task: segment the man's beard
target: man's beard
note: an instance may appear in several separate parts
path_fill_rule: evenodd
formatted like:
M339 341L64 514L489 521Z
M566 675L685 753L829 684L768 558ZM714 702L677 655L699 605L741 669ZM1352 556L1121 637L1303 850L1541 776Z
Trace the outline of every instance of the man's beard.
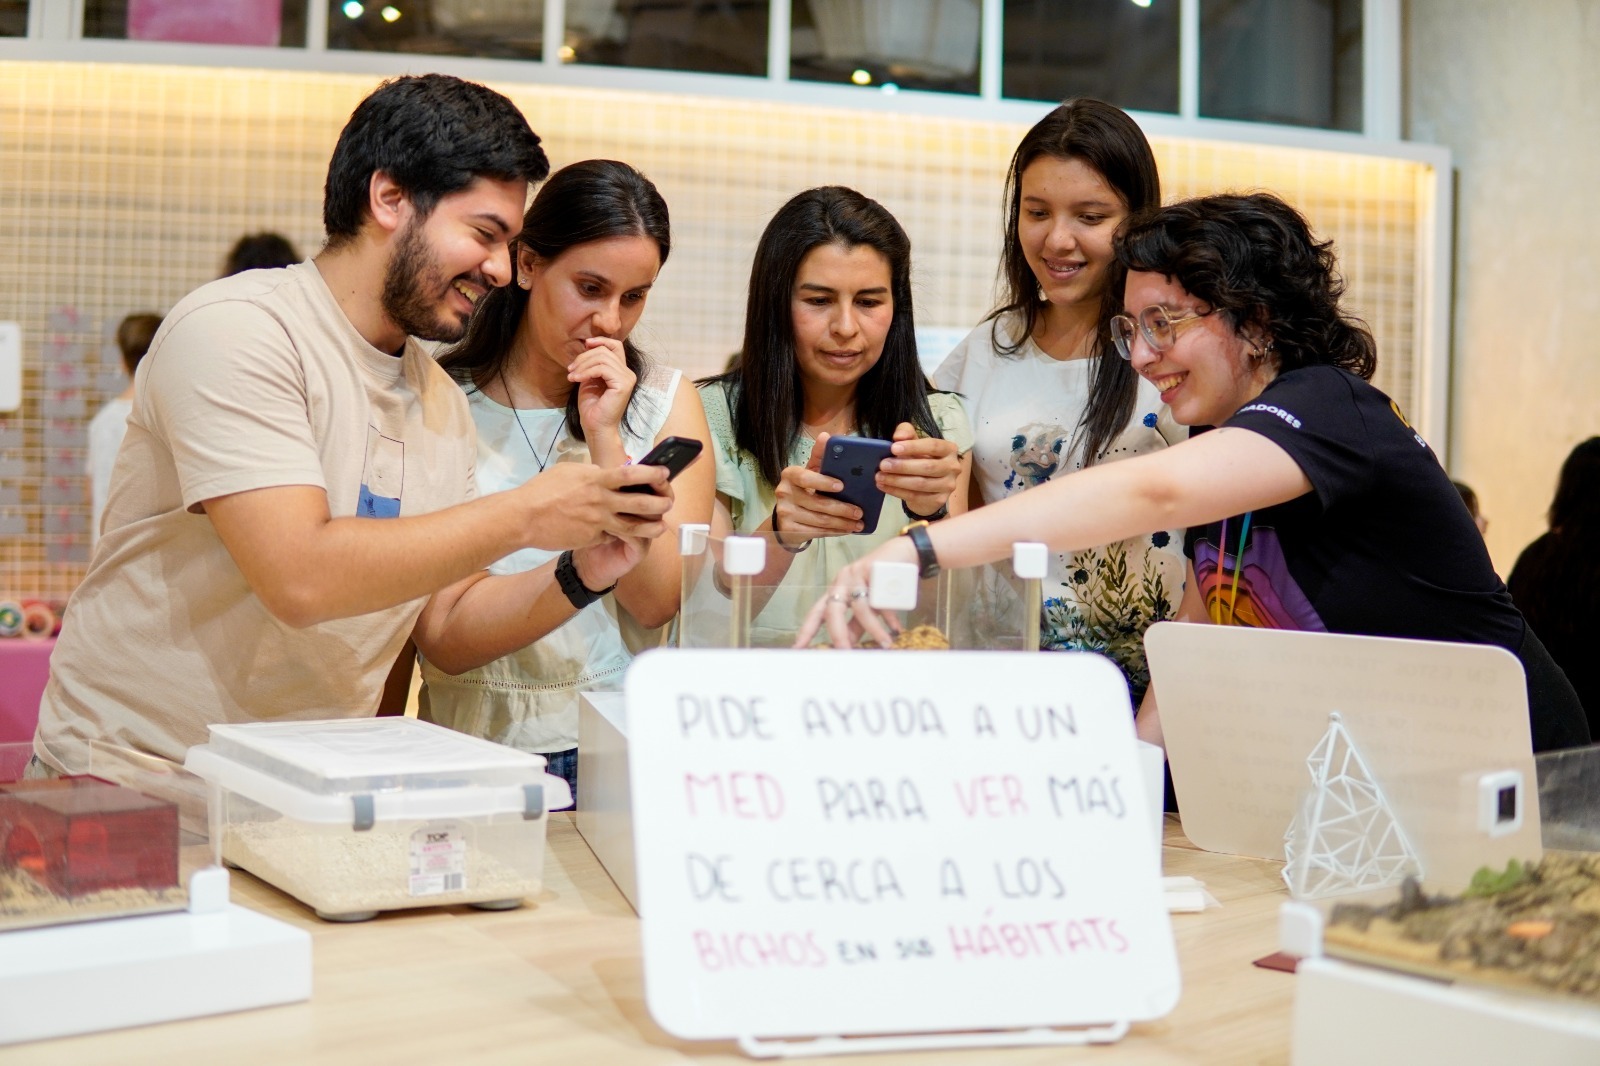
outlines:
M466 324L455 313L440 306L449 284L442 275L432 250L424 238L417 220L413 217L401 232L385 274L382 296L382 308L386 316L407 334L424 340L451 343L458 341L466 334Z

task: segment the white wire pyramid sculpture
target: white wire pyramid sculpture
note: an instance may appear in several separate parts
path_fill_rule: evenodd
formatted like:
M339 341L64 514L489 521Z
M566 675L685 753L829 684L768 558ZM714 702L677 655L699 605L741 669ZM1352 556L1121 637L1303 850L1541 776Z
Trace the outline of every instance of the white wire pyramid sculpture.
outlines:
M1284 879L1293 898L1312 899L1396 885L1409 876L1423 877L1422 865L1379 786L1337 712L1331 712L1328 729L1307 759L1313 787L1286 833Z

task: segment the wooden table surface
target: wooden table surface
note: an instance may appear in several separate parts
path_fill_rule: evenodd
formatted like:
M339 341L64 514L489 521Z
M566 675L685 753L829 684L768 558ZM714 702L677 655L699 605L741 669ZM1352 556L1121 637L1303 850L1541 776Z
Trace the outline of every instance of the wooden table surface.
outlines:
M568 813L552 815L544 890L531 907L493 914L460 907L391 912L364 924L321 923L306 907L236 870L233 899L313 933L314 997L306 1003L0 1049L0 1063L57 1064L224 1063L228 1066L383 1063L387 1066L504 1063L622 1066L687 1062L750 1063L731 1042L686 1044L666 1034L651 1021L644 1002L637 919L579 835ZM1169 815L1164 872L1201 878L1222 908L1173 916L1183 980L1182 1000L1168 1018L1137 1026L1115 1047L1035 1048L838 1057L826 1061L892 1066L907 1064L1015 1064L1083 1062L1122 1064L1221 1063L1237 1065L1287 1063L1294 978L1250 965L1275 949L1277 905L1286 898L1278 863L1218 856L1192 848Z

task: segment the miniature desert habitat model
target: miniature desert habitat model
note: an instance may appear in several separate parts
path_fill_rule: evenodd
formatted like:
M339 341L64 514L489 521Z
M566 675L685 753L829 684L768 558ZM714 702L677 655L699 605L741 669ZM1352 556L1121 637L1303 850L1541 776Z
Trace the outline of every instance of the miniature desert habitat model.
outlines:
M1403 886L1399 900L1389 905L1341 904L1334 906L1323 938L1328 954L1423 975L1523 990L1570 995L1600 1004L1600 854L1554 853L1527 865L1512 861L1503 873L1481 868L1461 896L1428 896L1409 878Z
M105 917L182 909L188 896L179 883L179 827L177 806L108 781L87 775L0 784L0 929L21 928Z

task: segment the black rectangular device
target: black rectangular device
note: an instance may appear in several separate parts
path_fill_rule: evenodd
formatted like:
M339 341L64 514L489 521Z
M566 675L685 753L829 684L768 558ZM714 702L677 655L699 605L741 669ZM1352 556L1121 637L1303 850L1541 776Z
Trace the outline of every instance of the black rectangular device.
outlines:
M819 471L844 483L841 492L820 494L858 506L863 511L861 535L875 532L883 505L884 493L874 482L879 465L891 455L892 443L886 440L849 436L833 436L826 443Z
M669 470L669 480L675 477L698 457L703 448L702 442L691 438L668 436L662 440L637 462L641 464L664 466ZM636 484L623 487L620 491L629 492L649 493L654 491L649 485Z

